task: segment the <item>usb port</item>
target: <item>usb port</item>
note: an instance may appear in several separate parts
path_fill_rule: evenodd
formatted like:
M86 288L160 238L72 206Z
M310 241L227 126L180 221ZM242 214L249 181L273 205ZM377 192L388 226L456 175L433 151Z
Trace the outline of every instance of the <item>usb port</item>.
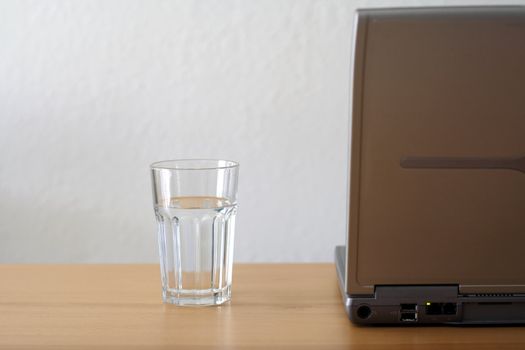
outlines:
M400 320L404 322L413 322L417 321L417 316L416 312L401 312L401 315Z
M404 311L416 311L417 309L417 304L409 304L403 303L405 304L400 304L401 310Z

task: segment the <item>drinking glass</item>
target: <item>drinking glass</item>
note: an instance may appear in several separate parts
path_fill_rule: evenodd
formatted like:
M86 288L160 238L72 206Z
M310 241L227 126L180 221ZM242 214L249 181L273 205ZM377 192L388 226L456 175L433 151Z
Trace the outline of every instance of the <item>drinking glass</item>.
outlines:
M187 160L170 160L153 163L151 168L154 208L157 223L162 289L163 302L179 305L219 305L231 299L235 220L237 209L237 195L239 163L227 160L189 159Z

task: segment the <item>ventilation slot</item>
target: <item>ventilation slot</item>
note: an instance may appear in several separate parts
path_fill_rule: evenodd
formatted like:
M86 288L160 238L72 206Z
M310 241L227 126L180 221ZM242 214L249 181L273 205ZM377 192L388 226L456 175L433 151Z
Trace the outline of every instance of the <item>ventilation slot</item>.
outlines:
M479 297L512 297L515 295L512 293L478 293L476 294L472 294L472 296Z

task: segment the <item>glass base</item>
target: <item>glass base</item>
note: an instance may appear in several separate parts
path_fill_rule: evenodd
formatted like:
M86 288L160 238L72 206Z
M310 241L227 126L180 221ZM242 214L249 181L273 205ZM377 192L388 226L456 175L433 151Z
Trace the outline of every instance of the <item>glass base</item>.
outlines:
M231 300L231 286L227 286L227 287L220 289L193 290L181 289L183 290L169 289L163 291L163 303L172 304L180 306L208 306L221 305Z

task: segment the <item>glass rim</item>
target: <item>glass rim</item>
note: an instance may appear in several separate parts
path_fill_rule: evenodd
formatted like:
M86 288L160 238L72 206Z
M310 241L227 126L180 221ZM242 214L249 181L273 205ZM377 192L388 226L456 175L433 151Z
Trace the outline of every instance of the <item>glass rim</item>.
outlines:
M180 159L164 160L155 162L149 165L152 170L192 170L215 170L235 168L239 168L239 163L235 161L222 159L216 159L194 158L192 159ZM186 162L204 163L202 166L177 166L177 165ZM205 162L216 162L217 166L211 166ZM218 165L222 162L224 162L224 165Z

